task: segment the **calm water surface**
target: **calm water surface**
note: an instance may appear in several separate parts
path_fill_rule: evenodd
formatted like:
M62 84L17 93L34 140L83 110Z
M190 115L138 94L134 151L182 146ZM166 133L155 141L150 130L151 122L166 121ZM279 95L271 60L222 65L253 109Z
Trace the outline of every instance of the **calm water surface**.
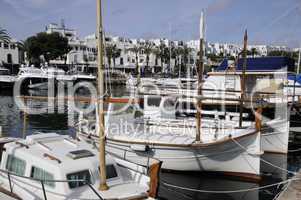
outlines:
M67 134L74 135L75 129L68 125L68 119L72 118L76 119L77 115L68 107L68 103L65 101L63 108L57 109L57 106L53 107L55 112L51 114L29 115L24 118L24 114L20 110L14 103L14 99L11 92L2 90L0 93L0 126L2 126L2 131L4 135L9 136L21 137L38 132L54 132L62 134ZM251 183L227 179L213 174L193 173L173 174L175 173L162 173L161 178L162 182L170 183L179 186L202 190L219 190L217 191L224 190L229 191L252 188L262 186L268 184L275 183L287 178L287 173L268 166L263 166L264 175L263 182L260 184ZM161 183L160 192L161 199L180 200L190 199L201 200L273 200L275 196L279 191L279 188L274 187L258 191L254 191L239 193L220 194L204 193L190 192L182 190L171 188ZM276 163L280 167L295 171L299 169L301 165L301 156L299 152L286 156L280 155L270 155L265 158ZM115 96L123 96L126 88L119 86L112 89ZM29 102L34 106L38 107L43 105L43 102ZM39 92L31 91L30 95L46 95L42 92ZM24 119L26 119L26 123L24 125Z

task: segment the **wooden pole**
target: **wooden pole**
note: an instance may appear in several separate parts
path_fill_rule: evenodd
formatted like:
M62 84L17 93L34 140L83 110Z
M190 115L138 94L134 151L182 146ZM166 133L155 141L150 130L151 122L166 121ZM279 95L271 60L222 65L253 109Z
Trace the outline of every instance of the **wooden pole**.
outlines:
M204 14L202 11L200 22L200 44L199 63L197 72L198 76L198 87L197 89L198 95L202 96L202 88L204 65L203 57L204 55L204 49L203 51L204 45L204 34L205 30L204 25ZM201 140L201 117L202 101L201 99L197 99L197 104L196 123L196 142L200 142Z
M245 30L244 40L243 57L244 60L243 65L241 81L241 93L240 110L239 127L242 127L243 115L243 108L245 96L245 87L246 77L247 59L247 45L248 39L247 30Z
M98 122L99 140L99 151L100 173L100 182L99 189L100 191L104 191L109 189L106 182L106 172L105 151L105 136L104 129L105 131L104 125L105 127L104 120L104 73L103 48L104 46L103 41L103 37L102 16L102 10L101 1L103 0L97 0L97 28L98 50L98 97L101 101L98 102L98 114L99 118Z
M25 106L23 110L23 133L22 137L24 140L26 136L27 126L27 116L28 118L27 113L26 107L27 109L26 105L27 107L26 102L28 101L24 100L24 104Z
M256 110L255 117L255 127L257 131L261 131L262 125L262 117L261 115L263 110L262 107L260 107Z
M153 164L152 164L149 169L150 183L150 188L148 192L148 196L155 199L156 198L157 198L159 187L160 179L159 181L160 172L162 164L162 162L157 162Z

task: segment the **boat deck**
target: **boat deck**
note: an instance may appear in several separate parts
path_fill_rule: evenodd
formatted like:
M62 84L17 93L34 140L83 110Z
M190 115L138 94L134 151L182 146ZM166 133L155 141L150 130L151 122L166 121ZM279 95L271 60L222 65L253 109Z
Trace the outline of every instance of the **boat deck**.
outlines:
M0 193L0 199L7 200L16 200L16 199L6 195L2 193Z

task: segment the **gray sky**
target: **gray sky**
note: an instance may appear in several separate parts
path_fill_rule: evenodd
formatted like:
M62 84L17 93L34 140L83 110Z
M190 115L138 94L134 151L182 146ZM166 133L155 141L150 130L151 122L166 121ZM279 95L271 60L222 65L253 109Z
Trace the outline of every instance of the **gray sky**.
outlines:
M198 39L199 30L199 18L202 9L205 9L207 21L207 40L213 42L226 42L241 43L243 36L244 29L248 28L250 42L254 44L281 44L296 47L300 45L301 41L301 0L103 0L104 4L104 20L106 32L110 34L134 38L149 38L162 37L183 40ZM27 37L36 33L44 30L46 25L52 22L59 22L64 18L66 26L79 30L78 31L81 37L95 32L96 16L96 0L0 0L0 27L7 29L12 36L23 40Z

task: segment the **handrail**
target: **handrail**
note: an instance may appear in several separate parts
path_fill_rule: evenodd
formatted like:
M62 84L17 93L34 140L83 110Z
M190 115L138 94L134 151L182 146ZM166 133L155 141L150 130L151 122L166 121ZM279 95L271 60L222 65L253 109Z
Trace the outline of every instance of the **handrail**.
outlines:
M86 180L46 180L38 179L21 175L16 174L6 170L0 169L0 173L2 173L7 174L9 183L10 191L13 195L13 190L11 177L14 176L16 177L25 179L41 183L41 188L43 192L44 200L47 200L47 193L44 186L45 182L59 183L63 183L80 182L85 183L93 192L100 200L104 200L104 199L93 187L93 185Z
M133 164L137 165L141 167L145 167L149 168L150 166L137 163L134 162L127 159L126 160L126 156L123 157L108 151L105 152L108 153L108 154L118 158L119 159L121 159ZM93 142L96 141L92 139L91 140L91 135L88 134L84 132L79 130L74 127L76 131L77 130L80 131L80 135L81 135L87 139L93 141ZM116 148L125 152L124 154L126 154L128 152L132 152L132 153L136 151L132 151L120 148L121 147L116 147ZM151 159L157 162L162 162L159 159L155 158L148 158ZM92 137L96 137L97 136L93 136ZM148 164L150 163L148 160ZM141 173L145 175L147 174Z

